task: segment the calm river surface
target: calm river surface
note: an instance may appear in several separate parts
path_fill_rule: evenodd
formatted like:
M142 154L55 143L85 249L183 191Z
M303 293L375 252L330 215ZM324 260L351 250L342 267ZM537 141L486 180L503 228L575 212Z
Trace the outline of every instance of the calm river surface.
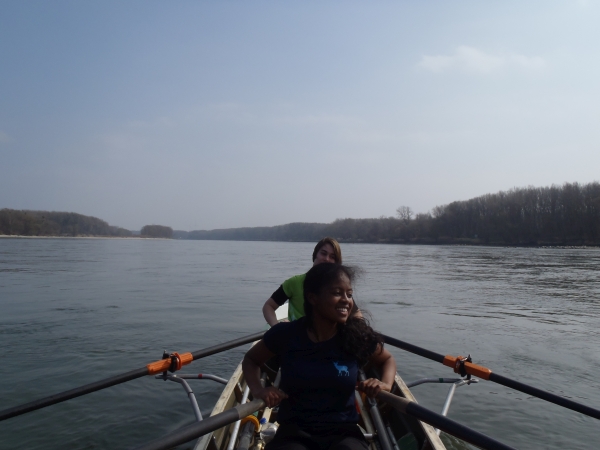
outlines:
M263 303L285 278L308 270L314 243L300 243L98 239L24 239L0 238L0 331L2 350L0 405L2 409L144 366L167 351L194 351L266 328L260 311ZM442 354L472 354L474 361L497 372L600 409L600 249L533 249L346 244L342 246L345 263L362 267L366 271L355 287L358 304L371 312L375 329ZM181 386L146 377L0 423L0 448L53 449L125 449L139 445L193 421L193 414ZM598 421L484 380L478 384L459 388L448 416L519 449L599 449ZM393 348L401 376L407 381L423 377L454 376L449 368ZM181 372L214 374L229 377L248 346L194 362ZM422 405L440 412L449 385L416 386L412 391ZM222 388L211 381L192 381L203 415L208 415ZM464 448L447 440L448 448Z

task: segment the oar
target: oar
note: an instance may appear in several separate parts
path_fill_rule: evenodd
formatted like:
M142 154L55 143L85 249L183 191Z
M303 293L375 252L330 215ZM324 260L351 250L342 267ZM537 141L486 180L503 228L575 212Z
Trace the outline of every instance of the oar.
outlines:
M203 420L178 429L165 436L154 440L136 448L136 450L160 450L169 449L209 433L229 424L240 420L266 406L264 400L255 400L250 402L238 405L223 412L210 417Z
M600 420L600 410L593 408L535 387L520 382L492 372L492 370L482 366L468 362L461 356L442 355L400 340L384 335L382 335L386 343L453 368L455 373L460 373L461 367L468 374L497 383L572 410Z
M152 375L166 371L170 369L179 369L184 365L191 363L193 361L261 339L265 331L256 333L194 352L181 354L173 353L169 358L156 361L141 368L95 382L27 403L0 411L0 421L71 399L125 382L148 375Z
M386 392L380 392L377 397L404 413L414 417L476 446L486 450L515 450L515 449L467 427L446 417L429 410L411 401ZM254 401L237 406L202 421L191 424L178 429L162 437L135 448L135 450L166 450L185 443L214 431L220 428L243 418L264 407L265 403L261 400ZM385 435L385 429L379 432Z
M514 448L495 440L486 435L469 428L444 416L427 409L413 401L400 397L384 391L381 391L377 396L377 398L388 403L391 406L406 414L410 415L443 431L480 448L488 450L515 450Z

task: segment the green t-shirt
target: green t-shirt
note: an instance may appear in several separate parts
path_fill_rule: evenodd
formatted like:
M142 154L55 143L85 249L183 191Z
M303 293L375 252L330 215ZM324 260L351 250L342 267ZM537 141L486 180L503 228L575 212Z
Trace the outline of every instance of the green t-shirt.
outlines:
M290 278L282 284L283 289L286 295L289 299L288 312L288 319L291 321L297 320L305 316L304 303L303 285L306 275L307 274L302 274Z

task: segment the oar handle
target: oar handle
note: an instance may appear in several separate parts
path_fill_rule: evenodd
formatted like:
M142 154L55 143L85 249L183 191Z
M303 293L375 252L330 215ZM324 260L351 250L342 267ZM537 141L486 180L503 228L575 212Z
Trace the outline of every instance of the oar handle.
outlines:
M379 399L386 402L396 409L421 421L429 424L445 432L474 445L480 448L488 450L515 450L515 449L488 436L465 426L446 417L427 409L415 402L381 390L377 397Z
M236 406L228 410L187 426L178 429L165 436L154 440L134 449L137 450L163 450L172 448L178 445L183 444L199 437L205 435L222 427L237 421L257 411L266 406L265 402L259 399Z

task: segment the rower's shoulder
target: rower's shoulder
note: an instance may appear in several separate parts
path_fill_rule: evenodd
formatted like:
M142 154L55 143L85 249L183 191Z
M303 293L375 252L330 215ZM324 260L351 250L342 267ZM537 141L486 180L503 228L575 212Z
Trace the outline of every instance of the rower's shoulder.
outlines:
M273 330L277 333L292 333L298 330L307 328L305 323L306 317L302 317L296 320L290 321L283 321L278 323L272 327L271 327L269 331Z
M306 273L302 273L304 274L295 275L285 280L283 284L290 284L303 283L306 277Z
M282 285L284 291L289 298L293 297L297 295L300 296L304 296L299 294L303 293L303 288L305 277L306 279L306 274L299 274L301 275L296 275L284 281Z
M305 332L304 317L298 320L290 322L280 322L269 329L264 335L263 340L269 349L275 353L280 353L289 348L290 343L293 341L297 341L300 336Z

